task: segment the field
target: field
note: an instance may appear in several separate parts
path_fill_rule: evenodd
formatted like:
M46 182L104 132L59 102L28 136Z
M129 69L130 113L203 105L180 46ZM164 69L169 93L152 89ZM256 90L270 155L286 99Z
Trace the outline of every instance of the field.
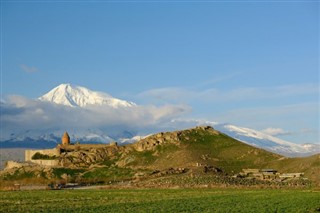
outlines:
M278 190L266 189L262 190L236 189L154 189L128 190L80 190L35 191L12 191L0 192L0 212L315 212L320 211L320 191L304 190Z

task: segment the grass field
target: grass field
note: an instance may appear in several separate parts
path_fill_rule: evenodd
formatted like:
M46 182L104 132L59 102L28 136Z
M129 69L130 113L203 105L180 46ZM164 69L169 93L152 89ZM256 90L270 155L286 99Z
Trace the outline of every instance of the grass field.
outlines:
M250 190L228 189L144 189L142 190L69 190L47 191L22 191L0 192L0 212L296 212L315 212L320 211L320 191L304 190Z

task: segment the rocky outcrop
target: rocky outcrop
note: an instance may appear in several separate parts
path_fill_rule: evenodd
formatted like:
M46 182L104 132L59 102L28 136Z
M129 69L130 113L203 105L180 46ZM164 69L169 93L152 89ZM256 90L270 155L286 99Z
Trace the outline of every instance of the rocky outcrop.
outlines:
M188 172L190 170L187 168L170 168L162 171L156 170L154 170L151 174L151 176L159 177L169 175L176 174L180 174Z
M30 164L26 163L22 163L14 161L7 161L5 166L5 170L8 170L14 168L20 168L24 166L28 166Z
M198 127L182 131L168 132L161 132L157 134L153 135L150 136L139 141L132 145L138 151L154 150L157 146L165 144L173 144L178 145L183 141L187 141L191 139L187 136L193 131L196 133L203 131L207 131L211 133L212 134L219 134L219 132L215 130L210 126L200 126Z
M222 173L223 172L222 169L212 166L204 166L203 171L205 173Z
M168 143L174 144L178 145L180 142L180 132L166 133L165 133L162 132L155 135L150 136L137 142L134 144L133 145L136 150L139 151L153 150L156 146Z
M124 150L124 147L120 147L115 145L113 146L108 146L99 148L95 148L93 147L88 150L75 150L71 152L65 152L60 155L59 160L59 165L65 167L85 167L108 160L110 160L116 158L118 154Z

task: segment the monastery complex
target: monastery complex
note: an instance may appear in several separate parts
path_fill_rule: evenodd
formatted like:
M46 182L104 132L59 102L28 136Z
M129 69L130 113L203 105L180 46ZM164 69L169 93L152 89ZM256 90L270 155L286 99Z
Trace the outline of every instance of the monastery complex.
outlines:
M56 147L52 149L32 150L25 150L25 161L35 163L40 165L49 166L59 166L59 157L62 153L82 150L87 151L93 148L102 148L107 147L114 146L118 145L115 142L110 144L84 144L74 143L76 144L71 143L69 134L66 131L61 138L61 143L56 146Z

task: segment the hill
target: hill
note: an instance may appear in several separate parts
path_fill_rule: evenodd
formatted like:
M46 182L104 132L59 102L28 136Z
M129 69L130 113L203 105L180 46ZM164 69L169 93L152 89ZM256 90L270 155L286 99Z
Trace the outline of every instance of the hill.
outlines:
M274 168L280 171L285 172L293 172L297 171L302 172L306 175L304 176L307 177L311 180L316 183L320 183L320 154L317 154L312 156L300 158L282 158L277 161L270 162L269 164L270 168Z
M203 165L210 165L222 169L228 173L235 173L240 172L242 168L266 168L271 162L276 161L282 158L282 156L257 148L248 145L232 138L208 126L209 127L198 127L181 131L159 133L148 137L128 146L130 150L123 154L119 160L118 165L136 167L155 169L163 169L173 167L195 167Z
M43 178L42 182L46 182L62 180L82 183L86 182L97 183L119 183L123 181L131 185L133 180L136 186L149 187L160 186L164 183L170 183L168 187L186 180L183 186L196 186L200 184L237 184L244 185L271 184L262 180L249 180L235 177L244 169L273 169L283 172L304 172L306 177L316 184L320 183L319 178L319 155L306 158L288 158L246 144L236 140L208 126L204 126L185 130L172 132L162 132L145 138L133 144L123 146L111 145L85 145L70 145L62 148L63 152L55 159L59 162L57 167L50 168L31 164L25 164L18 168L6 170L0 174L3 180L10 181L17 179L22 180L30 178ZM272 185L278 185L283 183L272 182Z

